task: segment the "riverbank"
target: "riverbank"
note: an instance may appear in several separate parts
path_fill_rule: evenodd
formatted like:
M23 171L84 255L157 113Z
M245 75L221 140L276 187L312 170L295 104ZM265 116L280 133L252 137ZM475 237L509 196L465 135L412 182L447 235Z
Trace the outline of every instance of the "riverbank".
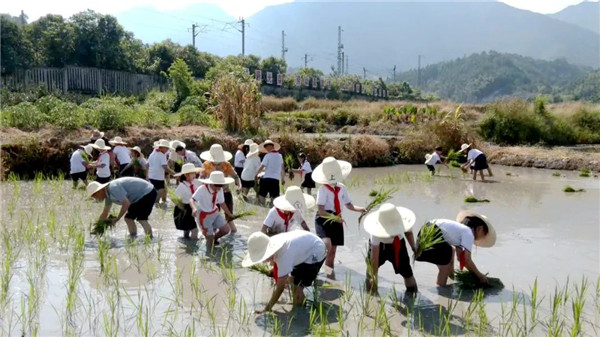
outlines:
M91 131L87 129L79 129L71 131L63 131L56 128L43 128L33 132L25 132L15 128L2 128L0 134L1 154L1 175L4 179L10 172L15 172L24 177L31 177L37 172L43 172L48 175L68 172L69 158L73 150L79 145L88 142ZM269 137L281 143L283 153L295 155L301 152L306 153L315 165L328 155L349 161L356 167L384 166L402 163L422 164L422 161L402 157L398 150L400 137L383 137L368 135L326 134L305 136L301 133L288 132L277 135L256 135L251 137L258 143ZM584 152L578 147L557 147L551 148L518 146L514 147L502 147L482 144L481 148L486 152L491 163L501 165L572 170L579 170L585 167L595 172L600 172L600 147L588 146ZM158 129L130 127L123 132L107 132L106 137L122 136L131 146L136 145L141 147L145 154L151 151L153 142L161 138L168 139L178 139L185 142L190 150L200 152L206 150L214 143L220 143L226 150L233 151L248 135L230 134L203 126L178 126Z

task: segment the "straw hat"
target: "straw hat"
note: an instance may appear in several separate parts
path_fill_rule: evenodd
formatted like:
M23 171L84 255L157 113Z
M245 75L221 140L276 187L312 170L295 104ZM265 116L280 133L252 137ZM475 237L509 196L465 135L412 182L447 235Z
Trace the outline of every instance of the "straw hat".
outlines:
M330 184L337 183L342 181L348 176L352 169L352 165L348 162L340 160L337 160L333 157L328 157L323 160L323 162L314 169L312 173L312 177L315 182L322 184Z
M378 210L367 215L364 221L364 227L367 232L375 237L384 238L389 238L397 236L404 237L404 233L410 230L414 226L416 219L414 212L404 207L398 207L390 203L384 203Z
M224 151L220 144L213 144L209 151L205 151L201 153L200 158L205 161L211 161L209 162L219 163L228 161L232 158L232 154L228 151Z
M310 208L314 207L316 203L314 197L311 196L302 192L301 188L297 186L291 186L286 189L285 194L274 199L273 202L274 207L286 211L294 211L298 210L303 211Z
M196 167L193 163L187 163L182 166L181 172L173 175L174 177L178 177L189 173L198 173L204 170L200 167Z
M276 235L270 238L265 234L261 232L255 232L249 236L248 241L247 239L248 252L242 262L242 267L248 267L263 262L273 255L282 248L285 243L285 241Z
M467 144L465 143L461 145L461 149L457 152L460 153L468 149L472 144Z
M154 148L167 148L170 150L175 150L170 146L170 142L168 140L162 139L154 143Z
M104 188L109 185L109 183L101 184L99 182L93 181L86 186L86 194L88 198L92 197L93 195Z
M432 155L428 153L429 154L425 154L425 158L426 162L430 160L432 156Z
M113 138L115 139L109 141L109 144L114 145L112 146L119 145L126 145L127 143L123 141L121 137L119 136L117 136Z
M263 152L268 152L265 148L265 146L269 145L273 145L274 147L274 149L272 150L278 151L280 148L280 144L276 143L269 139L266 140L266 141L261 144L260 145L260 151Z
M244 146L249 146L255 142L251 139L246 139L243 144L238 145L238 149L242 150Z
M88 155L91 155L93 150L92 144L88 144L84 145L80 145L79 147L83 149Z
M178 140L174 140L170 142L170 147L174 149L175 149L180 146L181 147L185 149L186 149L186 144L183 142Z
M259 145L254 143L249 146L249 151L246 156L246 158L249 158L258 155L259 151Z
M102 138L95 140L95 143L91 144L92 147L99 150L103 151L110 150L111 148L110 146L106 146L104 139L100 139Z
M91 138L94 139L103 138L105 133L100 131L97 129L96 129L92 131L92 133Z
M230 184L234 182L234 179L229 177L225 177L222 171L212 171L208 179L200 179L200 182L207 184L226 185Z
M491 247L495 244L496 240L496 232L487 217L483 215L470 210L465 210L458 213L456 220L457 222L461 222L467 217L476 217L484 221L488 228L488 234L483 238L479 240L475 240L474 245L481 247Z
M140 147L138 146L133 146L135 147L131 148L131 150L136 152L142 157L144 157L144 154L142 152Z

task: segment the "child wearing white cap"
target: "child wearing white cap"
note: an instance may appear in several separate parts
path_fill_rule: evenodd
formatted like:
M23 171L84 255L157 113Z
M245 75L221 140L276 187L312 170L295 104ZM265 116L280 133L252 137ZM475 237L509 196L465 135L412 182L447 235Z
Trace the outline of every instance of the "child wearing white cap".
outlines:
M201 182L196 177L197 174L202 171L202 168L196 167L191 163L187 163L182 166L181 172L174 175L174 177L182 177L174 193L180 198L181 204L176 205L173 212L175 227L184 232L184 239L198 240L198 228L190 203L191 198L197 189L201 186Z
M295 186L289 186L284 195L276 198L273 202L274 206L269 211L263 223L261 231L268 235L273 235L290 231L295 223L300 224L303 229L310 232L302 214L304 210L312 208L315 204L315 200L312 196L303 193L299 187Z
M78 181L80 180L86 185L88 185L87 178L88 171L91 167L89 163L93 148L91 144L87 144L89 145L81 146L72 153L70 160L70 175L72 179L73 183L73 189L77 188Z

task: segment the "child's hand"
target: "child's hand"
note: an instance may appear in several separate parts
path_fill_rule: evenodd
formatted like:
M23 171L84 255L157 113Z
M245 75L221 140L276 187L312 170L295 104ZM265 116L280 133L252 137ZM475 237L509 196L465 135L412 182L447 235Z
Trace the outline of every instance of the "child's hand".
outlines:
M192 211L192 215L195 217L199 216L198 215L198 211L199 210L195 209Z

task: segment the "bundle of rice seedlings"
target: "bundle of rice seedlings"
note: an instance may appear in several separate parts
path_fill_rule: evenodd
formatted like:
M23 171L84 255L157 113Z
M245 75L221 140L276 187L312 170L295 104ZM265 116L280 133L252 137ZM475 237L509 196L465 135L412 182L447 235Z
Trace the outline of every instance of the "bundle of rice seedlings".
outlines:
M569 192L567 193L578 192L583 192L586 190L582 189L574 189L574 188L570 186L567 186L563 188L563 192Z
M472 196L468 196L468 197L464 199L464 202L472 203L483 202L491 202L487 199L478 199Z
M249 216L255 215L257 213L253 210L249 211L241 212L240 213L234 214L233 218L230 219L231 221L243 218Z
M491 277L487 277L487 283L482 283L477 276L473 273L467 270L460 271L459 269L454 272L454 279L458 287L469 290L476 289L503 289L504 286L500 279Z
M334 223L338 223L343 221L341 215L336 215L331 213L327 213L326 215L321 216L321 217L326 219L325 224Z
M373 198L369 204L364 208L368 211L361 214L358 219L358 223L360 224L365 215L375 208L389 200L392 196L397 190L397 188L393 188L385 189L383 188L378 191L372 190L368 195Z
M582 177L590 177L591 175L591 173L589 169L585 167L584 167L582 168L581 168L579 176Z
M413 255L413 263L416 258L422 253L433 248L437 244L441 243L444 241L440 230L434 223L428 222L420 229L416 244L417 246L417 251L415 255Z
M287 154L284 158L284 163L286 171L288 171L288 175L290 180L294 179L294 171L293 173L294 165L294 158L291 154Z
M171 200L175 205L177 207L183 210L185 207L185 205L182 200L178 195L176 195L174 190L172 189L168 189L168 193L169 197Z
M91 235L101 236L105 233L107 229L114 227L115 223L112 221L117 218L116 217L116 216L112 214L106 219L102 220L98 220L92 224L90 232Z
M259 271L258 272L267 276L272 277L272 270L269 264L265 263L259 263L250 267L251 270Z

